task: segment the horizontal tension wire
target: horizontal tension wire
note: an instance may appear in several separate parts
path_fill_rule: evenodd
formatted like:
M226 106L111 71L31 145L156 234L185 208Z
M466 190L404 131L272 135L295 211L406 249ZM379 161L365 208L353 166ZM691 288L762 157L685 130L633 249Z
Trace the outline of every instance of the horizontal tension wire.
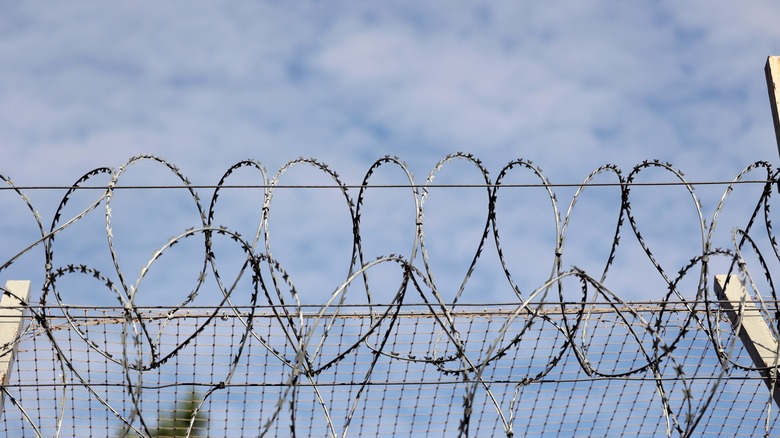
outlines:
M739 180L737 181L707 181L685 182L680 181L660 182L588 183L556 183L468 184L370 184L364 185L346 184L341 186L329 184L320 185L258 184L236 185L140 185L114 186L111 190L144 189L270 189L362 189L374 188L381 189L399 189L414 188L418 189L435 188L516 188L595 187L648 186L652 187L665 186L689 186L755 184L778 183L774 180ZM76 189L93 190L107 190L108 186L68 186L50 185L48 186L6 186L0 187L0 191L7 190L72 190Z

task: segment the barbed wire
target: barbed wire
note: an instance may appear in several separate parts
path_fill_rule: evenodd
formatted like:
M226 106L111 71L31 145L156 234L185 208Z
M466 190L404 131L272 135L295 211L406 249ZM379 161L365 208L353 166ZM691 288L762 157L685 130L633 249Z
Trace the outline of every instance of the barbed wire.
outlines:
M779 173L764 161L749 165L731 181L690 182L669 163L645 160L626 174L613 164L597 168L580 184L552 184L533 162L517 159L504 166L494 180L478 158L458 152L439 161L420 185L400 158L385 156L371 165L359 185L348 185L327 165L309 157L289 161L271 177L259 161L246 160L229 167L216 185L195 186L175 165L151 154L134 157L117 169L96 168L69 186L16 186L8 176L0 177L31 213L40 237L0 264L0 273L10 276L21 257L42 246L44 272L39 303L23 303L33 322L2 351L42 352L47 344L52 375L61 376L44 383L5 382L0 388L17 414L20 433L59 435L66 420L76 425L75 413L83 402L121 436L152 436L165 388L201 387L186 433L197 436L198 412L217 413L243 402L241 435L330 435L367 434L375 416L389 423L394 434L404 427L431 432L442 413L414 414L404 426L397 397L385 392L378 395L393 413L369 415L367 406L387 370L399 368L403 385L453 385L460 392L449 400L443 423L457 425L447 431L459 435L533 433L536 410L524 411L529 398L542 404L538 390L553 382L561 392L568 382L617 382L616 395L601 394L600 409L632 396L625 381L648 382L645 407L652 434L690 436L701 428L744 426L745 414L713 419L713 407L729 403L722 391L737 381L745 384L770 369L753 365L737 344L739 326L728 321L710 282L714 274L736 275L759 300L759 311L777 340L780 307L770 265L780 257L772 227L770 202ZM352 232L350 263L342 282L318 306L303 302L291 276L272 253L270 220L275 189L339 189L348 209ZM193 200L198 222L160 245L133 279L123 266L115 243L112 207L117 190L185 189ZM485 189L487 215L464 278L449 299L434 277L426 233L425 213L432 187ZM523 290L516 280L499 232L499 203L504 189L532 187L546 189L555 231L554 261L549 276L533 289ZM643 235L632 203L633 187L669 185L684 188L694 206L701 249L685 266L663 267ZM584 191L592 187L618 187L620 198L606 262L596 273L563 263L572 214ZM408 253L369 257L364 250L363 217L368 188L402 188L411 192L414 208L414 235ZM178 305L156 307L136 303L153 266L181 242L202 242L197 279ZM625 235L637 243L667 288L661 301L631 302L606 286ZM95 214L101 216L112 269L107 271L85 263L55 263L56 238ZM494 244L501 270L516 301L484 305L485 312L472 311L463 294L486 248ZM231 188L263 189L258 226L249 237L216 222L220 193ZM740 184L759 184L763 188L745 225L731 231L732 247L715 248L715 227L729 195ZM181 182L174 185L120 185L128 171L139 162L152 162ZM99 286L116 300L116 306L73 305L65 296L63 284L81 278L90 295ZM44 189L66 189L47 226L24 191ZM441 170L457 161L472 167L482 176L480 184L434 184ZM399 268L399 283L389 301L380 301L373 272L387 264ZM333 185L283 185L282 177L300 165L322 173ZM710 220L706 220L694 187L701 185L727 186ZM771 396L756 396L765 423L750 430L768 435L776 428ZM80 190L102 191L99 197L71 217L64 216L71 201ZM408 185L371 184L379 168L399 169ZM219 262L225 244L243 256L229 276ZM617 404L609 414L616 434L645 433L643 428L620 423ZM664 171L674 182L643 183L636 180L649 169ZM255 172L258 185L229 185L238 170ZM562 210L554 188L577 188L567 208ZM512 184L505 182L518 173L531 176L538 184ZM278 392L234 393L238 388L276 386ZM597 433L598 422L581 419L577 430ZM277 374L251 374L252 359ZM542 431L564 433L554 421L544 421ZM40 400L42 386L51 389L53 404ZM727 265L726 272L710 272L715 259ZM27 387L35 389L35 402L22 399ZM246 407L253 403L265 406L257 417ZM202 200L199 189L213 189L210 199ZM232 423L227 415L221 424L227 436ZM326 388L347 386L346 396ZM350 325L357 307L360 312L359 325ZM97 177L110 178L106 185L91 183ZM31 359L33 370L44 368L39 359ZM54 405L54 418L39 413ZM615 183L595 183L601 177L612 178ZM759 288L757 278L765 278L767 289ZM351 301L357 290L362 294L357 305ZM206 295L212 298L210 305L199 304ZM29 368L15 372L22 381ZM756 255L748 264L743 251ZM158 401L149 403L150 390Z

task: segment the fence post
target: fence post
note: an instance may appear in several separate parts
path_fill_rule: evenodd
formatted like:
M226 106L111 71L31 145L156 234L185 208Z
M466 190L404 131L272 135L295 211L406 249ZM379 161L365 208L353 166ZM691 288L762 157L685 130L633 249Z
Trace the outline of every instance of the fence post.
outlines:
M29 301L30 280L7 280L5 288L7 292L3 293L0 302L0 383L4 386L8 384L18 344L17 339L24 325L25 306ZM0 417L4 410L5 392L0 391Z
M780 56L769 56L765 66L765 72L773 120L775 134L779 153L780 151Z
M727 281L727 275L717 275L715 283L716 291L721 301L721 306L726 312L735 330L739 328L738 335L742 343L761 374L774 399L775 403L780 407L780 389L777 378L778 362L778 344L761 312L747 292L743 284L736 275L729 276Z

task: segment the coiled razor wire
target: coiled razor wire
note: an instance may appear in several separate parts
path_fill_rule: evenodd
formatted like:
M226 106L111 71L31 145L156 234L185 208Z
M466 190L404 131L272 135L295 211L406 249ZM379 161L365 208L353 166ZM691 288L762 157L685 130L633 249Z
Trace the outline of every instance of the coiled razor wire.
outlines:
M693 183L669 163L644 161L625 174L613 164L598 168L582 181L563 215L553 185L536 165L526 160L511 160L494 179L473 155L458 153L443 158L420 185L400 158L385 156L370 166L359 186L348 186L330 166L306 157L288 162L271 178L257 160L240 161L224 172L207 203L176 166L150 154L134 157L117 169L99 168L87 173L66 190L47 228L28 196L7 177L0 176L30 211L40 236L0 266L0 272L12 277L17 261L37 247L43 247L45 273L38 303L24 303L32 319L21 335L2 351L18 346L17 368L0 388L6 397L3 420L8 436L73 436L78 435L155 436L167 409L175 414L180 398L192 393L195 402L177 434L192 436L505 435L602 435L691 436L701 432L752 436L777 432L777 411L756 367L746 357L712 290L713 274L737 274L755 294L776 338L780 307L768 260L780 260L769 207L778 174L766 161L750 165L728 184L708 226ZM311 168L330 179L343 196L352 222L351 262L342 283L318 307L302 303L292 278L271 251L272 200L287 171L302 166ZM184 229L157 248L134 280L123 268L115 243L112 205L121 180L139 162L149 162L169 172L191 196L199 225ZM474 168L482 177L487 213L481 236L462 282L448 300L434 278L424 231L426 206L437 174L456 160ZM554 262L549 276L533 290L520 290L502 244L497 206L512 174L534 177L549 199L555 232ZM631 201L638 176L651 168L672 176L693 200L700 236L700 252L675 273L662 266L643 236ZM414 235L408 253L366 257L361 216L375 173L381 168L401 170L414 206ZM613 178L621 196L607 261L598 273L563 264L570 219L581 194L599 177ZM175 306L141 307L136 299L154 265L177 244L202 241L200 272L186 297ZM628 301L605 285L624 235L637 242L667 287L663 300L644 303ZM244 235L215 221L219 198L238 170L254 172L262 192L258 226L253 235ZM55 263L56 237L88 218L103 214L112 273L81 263ZM477 309L464 299L464 291L485 250L492 244L515 301ZM764 183L746 224L731 231L732 247L713 247L717 220L732 190L750 177ZM74 305L62 295L62 281L79 277L90 279L89 288L102 288L117 300L115 306ZM372 274L380 265L396 265L401 280L390 302L377 301ZM101 177L110 179L95 200L74 216L65 218L66 205ZM227 277L218 262L225 241L242 254L236 273ZM710 272L714 259L728 262L727 272ZM219 297L206 307L198 303L205 294ZM764 276L768 287L759 292L755 276ZM743 251L754 253L757 263L747 264ZM693 280L695 291L680 285ZM356 289L365 296L349 299Z

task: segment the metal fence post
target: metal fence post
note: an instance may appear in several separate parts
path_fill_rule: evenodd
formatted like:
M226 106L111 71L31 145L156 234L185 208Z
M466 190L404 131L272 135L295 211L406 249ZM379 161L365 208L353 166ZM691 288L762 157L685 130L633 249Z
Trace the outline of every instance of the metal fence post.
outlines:
M0 302L0 384L4 386L8 384L18 344L18 337L24 325L25 307L28 302L30 286L30 280L8 280L5 287L7 292L3 293ZM0 417L4 410L5 392L0 390Z
M780 407L780 387L778 387L778 344L762 314L746 290L738 276L717 275L715 283L716 292L721 300L721 306L725 311L745 348L748 352L756 367L760 369L761 374L774 399L775 403Z
M765 66L765 72L773 120L775 134L779 153L780 151L780 56L769 56Z

